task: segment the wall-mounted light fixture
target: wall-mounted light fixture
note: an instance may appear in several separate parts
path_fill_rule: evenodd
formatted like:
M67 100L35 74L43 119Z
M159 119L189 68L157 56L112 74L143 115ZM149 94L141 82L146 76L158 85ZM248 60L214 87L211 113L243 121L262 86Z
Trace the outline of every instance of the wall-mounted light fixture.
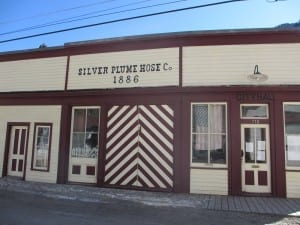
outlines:
M249 75L248 74L248 79L252 81L262 82L267 80L268 78L268 76L259 72L258 67L258 65L255 65L254 69L254 73Z

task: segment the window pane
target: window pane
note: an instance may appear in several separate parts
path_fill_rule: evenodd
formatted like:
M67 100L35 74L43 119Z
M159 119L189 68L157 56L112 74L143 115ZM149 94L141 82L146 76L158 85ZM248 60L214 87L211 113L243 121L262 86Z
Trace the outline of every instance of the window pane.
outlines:
M48 136L49 134L49 128L47 127L38 127L38 134L36 135L41 136Z
M300 105L285 105L284 109L285 111L285 128L286 134L299 134L300 136Z
M99 118L99 109L87 109L87 124L86 131L89 132L98 132Z
M244 130L245 146L244 145L245 153L245 162L248 163L254 163L255 161L255 129L253 128L245 128Z
M286 157L287 159L287 165L290 166L300 166L300 136L298 135L289 135L286 137L287 153Z
M287 166L300 166L300 105L285 105L284 107L285 119L285 126L286 146L286 162Z
M226 112L225 105L210 105L210 116L209 114L210 120L210 133L226 133Z
M73 132L85 132L86 109L75 109L74 112L73 130Z
M86 143L85 148L86 154L85 152L85 157L88 158L96 158L98 154L98 133L88 133L86 134L85 143Z
M193 105L192 111L193 122L193 126L192 131L195 133L207 133L208 131L208 106L206 105Z
M259 163L266 163L267 160L266 155L266 129L264 128L256 128L256 162Z
M73 133L72 140L72 157L83 157L85 154L85 133Z
M34 157L34 167L40 169L47 169L48 167L49 148L50 128L51 127L37 127L36 139Z
M242 118L267 118L268 116L268 109L267 105L252 105L254 106L247 105L243 105L241 108L242 114Z
M192 147L193 157L192 162L197 162L208 163L208 135L206 134L194 134L192 139Z
M214 134L210 136L211 145L210 143L210 162L213 163L218 163L222 164L226 163L226 135Z

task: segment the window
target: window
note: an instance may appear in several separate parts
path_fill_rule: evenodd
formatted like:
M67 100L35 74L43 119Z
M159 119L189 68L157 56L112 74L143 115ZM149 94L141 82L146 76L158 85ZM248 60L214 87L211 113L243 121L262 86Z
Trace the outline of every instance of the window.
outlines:
M284 105L284 115L285 131L286 163L287 166L296 167L300 167L300 103L296 104L297 103L287 103L285 104Z
M46 123L35 123L34 134L33 150L32 161L32 169L35 170L49 171L50 154L51 144L52 128L52 124Z
M73 109L73 120L72 135L72 139L71 156L75 158L97 158L98 154L98 138L99 130L98 132L99 124L99 118L100 108L90 107L77 107Z
M241 107L241 118L244 119L268 119L268 105L266 104L242 104Z
M226 160L227 144L226 105L225 103L192 103L192 135L191 139L192 153L192 163L196 163L206 165L226 165Z

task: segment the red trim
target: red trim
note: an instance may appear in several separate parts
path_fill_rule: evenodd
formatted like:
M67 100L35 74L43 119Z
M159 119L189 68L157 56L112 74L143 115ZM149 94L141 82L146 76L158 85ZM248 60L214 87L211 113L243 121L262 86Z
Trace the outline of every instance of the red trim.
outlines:
M66 71L65 82L65 89L63 90L67 91L68 87L68 82L69 78L68 80L69 74L69 68L70 60L70 56L68 56L67 59Z
M179 87L182 87L183 79L183 47L180 47L179 50Z
M95 172L95 166L87 166L86 169L86 175L95 175L96 170Z
M70 106L68 105L63 105L62 108L61 113L61 117L60 138L59 148L58 159L58 164L57 179L57 183L67 183L68 172L69 162L69 148L70 140L71 120L71 116L70 116L72 111Z
M248 170L244 171L245 173L245 184L248 185L254 185L254 171L246 171Z
M12 159L12 162L11 171L16 171L17 159Z
M258 185L268 185L268 176L267 171L258 171Z
M101 188L104 184L105 170L105 155L106 143L107 123L108 119L107 118L108 109L107 105L101 105L100 112L100 117L99 136L99 144L98 163L97 183L97 186L101 186Z
M35 49L33 50L18 52L11 52L4 55L0 55L0 61L7 61L27 59L73 55L109 52L135 50L139 50L174 47L185 46L221 45L246 44L256 44L279 43L300 43L300 34L299 30L281 30L271 29L269 30L249 30L227 31L195 32L175 33L152 35L145 36L127 37L115 39L106 39L90 42L74 44L68 44L62 47L58 48Z

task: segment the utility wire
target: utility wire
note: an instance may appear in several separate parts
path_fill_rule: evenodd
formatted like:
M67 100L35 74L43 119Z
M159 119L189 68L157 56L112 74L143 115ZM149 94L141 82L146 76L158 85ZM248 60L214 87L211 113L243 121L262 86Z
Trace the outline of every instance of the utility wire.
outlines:
M90 4L77 6L75 7L70 8L66 8L58 10L45 13L43 13L35 15L28 17L18 18L18 19L6 21L0 22L0 25L10 24L12 23L16 23L22 21L36 18L43 17L50 15L74 10L88 7L100 4L104 4L109 2L118 1L116 0L104 0L106 1L95 2Z
M81 18L80 17L84 16L101 12L104 12L113 10L143 3L148 2L154 0L142 0L144 1L140 1L115 7L109 8L101 11L97 11L68 18L55 21L39 25L29 27L11 31L0 33L0 36L10 34L26 31L42 28L52 26L79 21L80 21L97 17L105 16L109 15L118 14L131 11L148 8L164 5L176 3L184 1L190 1L188 0L179 0L167 3L165 3L154 5L147 6L131 9L114 12L109 13L105 13L93 16L92 16Z
M155 16L178 12L183 11L201 8L219 5L232 3L236 2L247 1L249 0L227 0L229 1L224 1L206 4L195 6L177 9L164 11L136 16L113 20L97 23L80 26L69 28L53 31L36 34L21 37L4 40L0 41L0 43L5 43L20 40L36 37L54 34L71 31L81 29L109 24L120 22L128 21L138 19Z

